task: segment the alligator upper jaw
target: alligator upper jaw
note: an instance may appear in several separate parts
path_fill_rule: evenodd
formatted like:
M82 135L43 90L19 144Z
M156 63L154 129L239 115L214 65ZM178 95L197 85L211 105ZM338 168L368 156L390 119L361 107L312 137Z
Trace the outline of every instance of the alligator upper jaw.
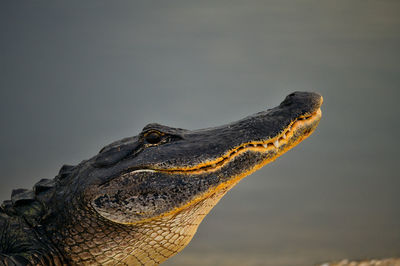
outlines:
M317 113L322 103L322 97L317 93L296 92L286 97L284 101L277 107L255 114L235 122L225 125L217 127L191 131L189 130L176 129L159 125L161 130L168 129L169 132L175 132L179 136L179 140L157 146L145 148L133 156L129 156L116 165L121 170L128 171L142 169L168 170L173 171L177 170L181 171L199 169L203 167L208 168L227 159L234 150L244 149L246 145L252 145L256 144L261 150L261 145L266 144L272 148L277 138L283 138L288 135L286 131L296 122L301 121L309 116L311 120L320 117Z
M213 171L225 165L245 152L271 153L272 157L276 158L308 136L315 128L321 116L320 106L323 100L319 94L306 92L296 92L287 96L280 105L267 111L263 111L229 124L217 127L191 131L154 124L146 126L144 132L150 128L157 127L154 129L176 136L176 140L160 145L143 147L141 135L121 140L107 146L93 160L93 165L96 169L93 175L98 176L99 183L105 183L120 175L137 170L146 169L168 172L196 172Z
M274 159L295 146L312 133L318 124L321 118L321 111L320 107L323 101L322 96L314 93L308 93L302 97L307 99L306 103L299 103L290 98L290 94L278 107L254 115L225 126L197 131L187 134L186 141L191 145L181 145L177 144L176 149L183 148L177 154L183 154L187 155L174 160L175 149L170 154L169 163L155 163L145 168L166 172L195 172L214 171L222 167L238 156L246 152L271 153ZM186 149L192 145L192 149L188 150ZM214 135L214 139L209 137ZM192 136L195 141L191 140ZM162 147L159 151L163 151Z
M190 167L181 167L162 169L164 168L151 168L154 170L162 172L179 173L177 172L188 173L198 173L210 171L215 171L224 166L237 157L246 152L269 153L273 153L274 155L270 162L282 154L295 146L310 135L314 130L320 121L322 114L320 108L312 114L299 117L293 121L277 135L266 140L257 140L244 143L228 151L220 157L214 160L207 161Z

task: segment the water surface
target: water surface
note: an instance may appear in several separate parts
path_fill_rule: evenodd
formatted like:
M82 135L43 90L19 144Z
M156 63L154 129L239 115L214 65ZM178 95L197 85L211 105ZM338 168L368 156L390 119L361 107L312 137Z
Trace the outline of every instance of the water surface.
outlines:
M400 181L398 172L400 71L400 1L341 0L337 1L214 1L75 1L61 2L57 1L1 2L0 7L0 100L0 181L0 196L2 200L9 198L11 188L30 187L38 180L55 176L62 164L75 164L94 155L102 146L116 139L137 134L147 123L154 122L191 129L220 125L277 105L289 93L296 90L318 91L324 96L323 119L313 136L273 163L244 180L227 195L206 218L189 246L181 253L168 261L167 265L310 265L316 262L348 258L400 256Z

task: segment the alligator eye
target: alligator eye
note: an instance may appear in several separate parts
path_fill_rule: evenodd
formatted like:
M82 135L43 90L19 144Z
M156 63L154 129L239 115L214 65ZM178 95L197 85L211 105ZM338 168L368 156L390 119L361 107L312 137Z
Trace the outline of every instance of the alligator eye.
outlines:
M145 137L145 139L148 143L152 144L156 144L160 142L161 140L161 134L160 134L157 132L152 132L148 134Z

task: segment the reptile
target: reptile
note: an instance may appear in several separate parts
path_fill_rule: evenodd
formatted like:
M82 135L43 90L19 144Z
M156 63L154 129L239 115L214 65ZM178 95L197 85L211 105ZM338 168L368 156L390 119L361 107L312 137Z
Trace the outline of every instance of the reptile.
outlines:
M54 179L42 179L30 189L17 189L12 191L11 199L3 201L0 211L0 265L152 265L159 264L181 251L191 240L202 220L224 195L243 178L275 159L296 145L312 133L320 121L322 98L319 94L311 92L294 92L286 97L280 105L226 125L198 130L189 130L153 123L148 125L136 136L121 139L103 147L97 155L74 166L65 164Z

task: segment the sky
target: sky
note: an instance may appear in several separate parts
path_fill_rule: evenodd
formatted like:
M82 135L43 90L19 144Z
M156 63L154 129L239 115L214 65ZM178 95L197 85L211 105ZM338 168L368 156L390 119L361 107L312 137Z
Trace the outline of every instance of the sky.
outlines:
M224 197L203 222L193 240L185 250L168 261L166 265L309 265L319 262L344 258L387 257L400 256L400 180L398 172L400 126L398 122L398 103L400 92L400 1L347 0L329 1L306 0L226 1L41 1L1 1L0 6L0 200L9 199L12 188L29 188L42 178L53 178L63 164L76 164L95 155L103 146L115 140L138 134L145 125L152 122L189 129L217 126L278 105L292 91L317 91L324 96L323 117L317 130L311 137L273 163L245 179Z

